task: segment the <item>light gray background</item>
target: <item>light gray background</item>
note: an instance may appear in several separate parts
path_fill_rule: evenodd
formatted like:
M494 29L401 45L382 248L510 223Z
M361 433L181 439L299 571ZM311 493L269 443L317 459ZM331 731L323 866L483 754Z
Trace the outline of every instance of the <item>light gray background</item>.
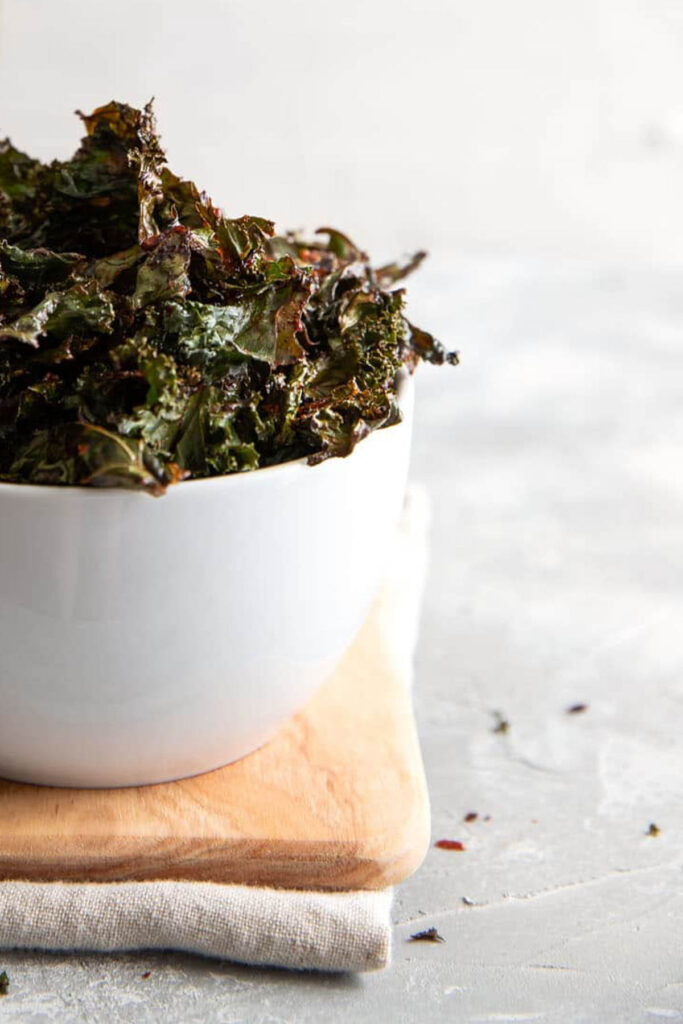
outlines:
M338 223L376 254L424 246L438 254L455 246L538 249L585 255L683 258L683 5L677 0L257 0L0 0L0 130L41 158L69 154L80 136L73 109L88 110L112 98L140 104L154 94L170 159L177 172L197 179L231 214L258 213L289 227Z
M233 212L269 213L285 224L339 223L382 256L426 244L434 254L411 288L414 318L462 349L462 366L420 375L413 476L427 484L434 499L433 556L417 662L417 708L433 805L434 835L464 840L465 853L431 850L424 867L397 893L395 961L389 972L361 979L287 975L171 956L87 958L5 955L13 987L0 1012L8 1021L152 1022L419 1021L628 1023L683 1019L682 899L683 557L683 358L682 5L661 0L375 3L192 3L170 3L0 0L0 122L19 144L44 156L70 151L79 133L67 111L116 97L139 101L154 91L173 166L203 183ZM447 943L423 947L404 942L411 930L436 924ZM495 708L512 723L506 737L491 732ZM189 33L199 17L204 25L203 47ZM565 714L577 700L590 704L582 716ZM463 825L469 809L492 818ZM663 830L655 839L644 834L651 820Z

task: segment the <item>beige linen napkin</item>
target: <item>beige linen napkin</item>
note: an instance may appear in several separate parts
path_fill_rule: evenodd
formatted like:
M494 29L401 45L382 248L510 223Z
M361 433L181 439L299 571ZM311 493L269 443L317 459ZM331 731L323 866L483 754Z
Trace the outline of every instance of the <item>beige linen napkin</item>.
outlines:
M0 947L69 951L107 952L152 949L182 950L251 964L332 971L368 971L385 967L390 953L390 891L331 893L280 890L194 882L155 881L123 883L58 883L0 882Z
M390 960L392 891L316 892L197 882L47 883L0 881L0 949L32 949L56 951L115 952L147 949L179 950L255 965L331 971L369 971L384 968ZM428 501L423 491L414 487L409 493L387 582L387 611L394 637L394 655L402 678L411 679L410 667L415 643L426 560L426 538L429 514Z

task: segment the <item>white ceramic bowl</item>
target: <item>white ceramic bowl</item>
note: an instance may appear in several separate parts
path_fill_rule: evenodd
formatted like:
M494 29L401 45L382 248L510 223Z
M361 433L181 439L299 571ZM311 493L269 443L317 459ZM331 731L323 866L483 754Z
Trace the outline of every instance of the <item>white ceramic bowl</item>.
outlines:
M403 390L404 422L368 436L347 459L331 459L313 468L301 461L238 475L179 484L160 499L129 491L0 484L0 777L52 785L92 787L136 785L175 779L216 768L255 749L307 701L344 652L362 622L380 582L404 492L410 446L412 384Z

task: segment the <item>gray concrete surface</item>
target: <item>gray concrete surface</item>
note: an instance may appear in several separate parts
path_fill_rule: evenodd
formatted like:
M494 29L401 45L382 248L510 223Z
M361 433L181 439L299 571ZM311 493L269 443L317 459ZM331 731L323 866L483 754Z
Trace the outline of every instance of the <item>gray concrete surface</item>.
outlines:
M247 1022L251 1024L332 1021L440 1022L632 1022L683 1019L683 749L683 586L683 269L458 259L435 264L414 283L413 313L463 350L461 368L421 374L413 475L428 485L434 500L433 554L417 660L416 702L433 806L433 836L461 839L465 852L431 850L421 870L397 891L395 960L388 972L362 978L285 974L172 955L67 958L17 953L0 957L11 978L11 994L0 1002L0 1020L28 1022ZM438 945L407 944L409 933L434 924L447 941ZM507 734L492 732L496 709L511 723ZM582 701L588 710L568 715L566 708ZM656 837L645 834L652 821L662 830ZM476 822L462 823L468 811L479 812Z

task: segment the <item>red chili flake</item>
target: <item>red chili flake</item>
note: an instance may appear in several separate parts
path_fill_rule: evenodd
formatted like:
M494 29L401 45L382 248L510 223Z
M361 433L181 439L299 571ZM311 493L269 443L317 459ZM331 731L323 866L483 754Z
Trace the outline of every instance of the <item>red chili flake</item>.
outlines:
M507 734L510 728L510 722L498 711L492 711L491 713L494 718L494 725L491 731L498 734Z
M446 850L452 850L462 852L466 850L465 844L458 840L446 839L440 839L435 843L435 847Z
M413 942L418 941L423 941L435 943L442 943L446 940L440 935L435 927L432 927L425 930L412 934L407 941Z
M148 979L151 975L151 971L147 971L143 972L141 976L144 979Z
M588 704L584 703L577 703L570 706L566 710L566 714L576 714L584 712L588 709Z
M474 822L479 817L478 812L470 811L464 816L463 821L467 823Z
M157 247L159 243L160 239L160 234L149 236L139 243L142 249L147 251L151 250Z

